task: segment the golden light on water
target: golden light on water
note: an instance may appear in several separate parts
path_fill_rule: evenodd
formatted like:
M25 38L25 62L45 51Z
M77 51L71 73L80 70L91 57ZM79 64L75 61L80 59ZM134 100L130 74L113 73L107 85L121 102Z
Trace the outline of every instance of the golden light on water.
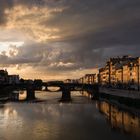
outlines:
M26 92L27 91L19 91L19 100L25 100L27 95Z

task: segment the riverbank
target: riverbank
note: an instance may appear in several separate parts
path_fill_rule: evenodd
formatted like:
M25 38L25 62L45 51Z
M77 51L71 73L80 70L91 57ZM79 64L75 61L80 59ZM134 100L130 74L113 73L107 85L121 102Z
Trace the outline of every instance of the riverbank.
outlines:
M122 104L126 104L128 106L132 106L138 108L140 108L140 92L137 91L127 90L114 89L110 88L99 88L99 98L104 98L110 100L116 100L120 103Z

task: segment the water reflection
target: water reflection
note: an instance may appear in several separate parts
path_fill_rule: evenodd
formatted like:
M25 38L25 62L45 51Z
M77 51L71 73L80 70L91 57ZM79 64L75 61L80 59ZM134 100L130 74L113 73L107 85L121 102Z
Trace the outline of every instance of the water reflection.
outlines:
M72 97L73 99L72 103L59 103L58 100L61 96L61 94L57 93L37 92L36 97L47 100L42 102L37 103L27 102L9 102L4 105L0 110L0 140L24 140L26 139L37 140L91 140L95 139L96 140L100 140L104 139L111 140L123 140L125 139L130 140L135 139L126 134L123 134L110 128L103 115L99 111L96 106L95 101L91 101L89 98L85 97L78 93L72 93ZM109 105L105 103L99 103L98 105L100 110L105 113L107 118L110 119L111 123L117 125L117 126L122 125L121 116L115 119L114 115L110 115L109 109ZM22 92L18 97L22 96L26 97L26 92ZM128 120L131 118L123 116ZM111 111L115 112L114 111L111 106ZM138 127L136 131L139 131ZM129 126L130 121L127 125ZM117 113L120 111L116 112ZM127 122L122 122L125 123Z
M54 92L60 90L60 87L51 87L51 86L47 88L48 90Z
M35 94L36 100L32 100L28 102L44 102L54 104L58 103L62 97L62 93L61 91L59 92L53 92L39 91L35 91ZM73 104L77 103L75 104L83 103L83 99L84 101L84 103L92 103L91 98L88 93L83 94L80 92L71 92L72 102ZM25 101L26 103L27 99L26 101L27 96L27 92L26 90L23 90L19 91L13 91L15 92L11 94L11 101ZM53 86L53 90L58 90L58 88L54 88ZM82 100L79 100L79 98L82 98ZM83 97L87 97L88 98L83 98Z
M21 101L26 99L27 94L25 90L21 90L23 91L19 91L19 100Z
M22 90L20 91L14 91L9 95L9 99L12 101L20 101L25 100L27 95L26 90Z
M98 107L101 112L104 113L107 119L111 125L111 126L113 129L117 129L125 133L127 133L135 135L136 137L140 137L140 114L139 110L129 109L129 113L128 111L125 111L121 108L104 101L102 102L98 102Z

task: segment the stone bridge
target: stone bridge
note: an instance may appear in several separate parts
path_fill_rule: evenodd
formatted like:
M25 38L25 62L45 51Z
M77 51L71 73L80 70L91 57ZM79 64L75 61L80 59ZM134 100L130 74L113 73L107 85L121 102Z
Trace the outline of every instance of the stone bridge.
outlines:
M99 88L98 90L98 85L96 84L92 85L94 84L89 84L73 83L65 83L49 82L45 82L47 83L43 83L43 87L44 86L46 91L50 91L51 92L49 89L49 87L59 87L59 89L55 92L60 91L62 91L62 100L71 100L71 91L85 91L92 95L92 96L96 96L98 94Z
M43 91L41 90L52 92L57 92L61 91L62 92L62 96L61 101L70 101L71 99L71 91L85 91L92 95L92 96L96 97L98 93L99 89L98 90L98 85L96 84L92 85L94 84L87 84L75 83L71 83L55 82L51 81L53 82L43 82L40 84L20 84L10 85L6 85L2 86L7 90L7 92L18 90L16 91L21 90L25 90L27 91L27 95L26 99L28 100L32 100L35 99L35 91ZM55 87L59 88L59 89L55 91L51 91L49 88L51 87Z

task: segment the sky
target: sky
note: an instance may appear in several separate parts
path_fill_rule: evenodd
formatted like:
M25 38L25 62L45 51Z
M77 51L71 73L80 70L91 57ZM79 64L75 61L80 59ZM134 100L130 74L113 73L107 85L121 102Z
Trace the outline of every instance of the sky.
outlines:
M0 0L0 69L6 69L11 74L19 74L21 78L30 79L36 79L40 78L44 80L58 80L70 78L74 79L79 78L88 73L93 73L97 72L98 68L103 67L107 59L114 57L125 55L140 56L140 0L69 0Z

